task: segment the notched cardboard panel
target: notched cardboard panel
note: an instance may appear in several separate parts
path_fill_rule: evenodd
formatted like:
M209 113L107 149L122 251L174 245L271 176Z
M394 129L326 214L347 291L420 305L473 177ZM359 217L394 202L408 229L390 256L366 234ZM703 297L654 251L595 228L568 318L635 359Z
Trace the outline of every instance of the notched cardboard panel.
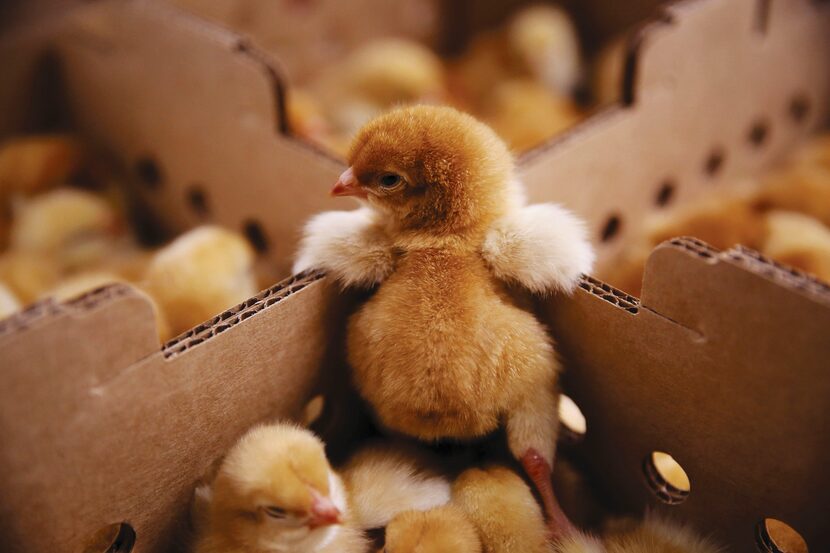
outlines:
M71 322L67 313L4 340L0 386L8 395L0 406L0 433L5 443L0 455L0 486L4 491L0 509L0 531L7 551L78 551L102 526L126 520L136 531L136 552L168 550L183 543L188 526L187 513L195 483L215 460L252 424L273 418L295 417L312 392L343 313L337 290L318 275L294 279L261 295L255 315L239 321L232 331L215 334L177 354L165 355L175 343L129 360L138 350L117 338L144 319L153 320L146 298L137 303L129 294L93 305L91 314ZM92 294L75 305L95 301ZM118 314L117 325L107 312Z
M547 304L548 320L566 363L565 389L586 416L588 428L582 455L618 507L636 511L648 508L685 520L706 531L736 552L753 552L755 524L769 516L783 521L802 533L811 551L823 551L830 543L823 512L830 480L825 468L830 460L830 438L814 425L830 416L830 376L827 372L830 357L828 287L806 275L775 265L743 247L720 252L694 239L679 239L662 244L652 255L646 269L643 297L636 317L601 300L583 286L572 298L560 298ZM688 496L667 495L657 486L650 488L648 457L654 451L669 452L688 474L692 485Z
M589 220L600 255L600 263L608 262L629 236L635 233L648 212L660 209L659 191L667 181L673 184L672 205L689 202L774 163L780 155L827 118L830 94L830 4L803 0L772 2L759 29L758 8L768 3L761 0L695 0L673 3L653 23L647 24L631 43L627 87L630 105L620 105L599 114L547 146L532 151L520 159L520 171L528 187L530 201L559 201ZM765 140L756 146L751 139L751 130L760 124L766 129ZM602 237L613 218L616 231L604 241Z

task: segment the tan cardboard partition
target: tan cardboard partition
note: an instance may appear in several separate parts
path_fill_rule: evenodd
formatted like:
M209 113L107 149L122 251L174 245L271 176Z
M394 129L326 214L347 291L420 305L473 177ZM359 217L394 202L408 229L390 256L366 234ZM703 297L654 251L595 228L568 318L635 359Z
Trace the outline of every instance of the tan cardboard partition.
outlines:
M587 276L573 298L554 298L544 307L568 368L565 385L589 421L583 452L609 499L626 509L657 508L683 516L740 552L753 550L754 525L764 516L782 519L804 535L813 553L830 548L825 520L830 444L822 425L828 420L830 292L826 286L769 263L744 250L718 253L695 241L681 240L659 247L647 265L642 302ZM172 550L186 532L187 507L195 482L236 437L255 421L296 414L336 355L344 319L344 298L320 274L290 278L159 349L148 299L126 285L108 287L66 304L45 302L0 323L0 536L4 551L82 551L101 528L124 521L135 530L135 552ZM287 264L300 222L315 210L343 207L324 194L341 165L280 134L281 81L275 67L236 36L186 18L161 4L135 1L91 4L47 32L0 50L25 57L51 48L59 61L74 124L144 176L144 194L160 213L181 226L199 221L187 200L192 185L207 191L209 217L237 228L254 221L263 227L273 257ZM761 168L826 113L828 5L802 0L771 2L761 18L756 1L695 0L674 6L670 20L647 27L631 54L630 104L610 111L521 161L534 200L569 200L599 230L611 207L624 215L621 235L650 204L651 193L637 187L674 177L679 203L716 186L739 168ZM651 450L669 451L692 478L691 494L679 505L665 506L648 490L642 464ZM23 109L29 95L8 93L9 87L30 82L31 66L21 62L0 81L2 106ZM745 141L746 126L757 116L770 118L768 142L756 152ZM710 181L701 175L713 144L722 144L726 153ZM753 87L730 78L746 68L729 66L731 56L746 55ZM685 83L693 64L715 84ZM756 21L765 21L763 34L750 34ZM697 102L687 86L708 97ZM730 96L732 84L745 96Z

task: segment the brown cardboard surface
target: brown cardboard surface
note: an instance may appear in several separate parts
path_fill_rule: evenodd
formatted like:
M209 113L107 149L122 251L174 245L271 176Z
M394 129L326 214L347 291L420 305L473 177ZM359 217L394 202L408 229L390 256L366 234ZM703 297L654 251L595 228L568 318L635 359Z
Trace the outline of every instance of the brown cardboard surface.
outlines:
M110 523L127 521L136 529L136 551L164 551L187 529L186 516L194 485L216 458L252 424L269 418L296 416L314 387L327 346L329 323L338 304L331 288L311 277L287 281L263 293L215 322L210 340L192 334L159 350L149 302L131 287L116 285L93 293L67 305L41 304L39 313L26 313L6 321L0 331L0 348L3 352L0 386L5 397L0 404L0 433L4 445L0 453L0 530L4 551L80 551L93 532Z
M740 251L718 254L694 241L659 247L647 266L642 302L587 277L573 298L556 298L545 307L567 365L566 388L588 418L585 452L610 499L631 510L647 506L676 513L731 545L735 551L751 551L754 525L763 515L782 519L801 531L814 552L830 546L824 522L830 450L827 435L829 293L826 287ZM302 277L280 284L159 349L149 302L131 287L113 286L68 304L43 303L0 324L0 536L9 551L75 551L99 528L125 520L137 529L136 552L169 550L180 536L194 483L217 456L252 423L271 417L294 415L310 394L343 322L342 298L325 279ZM33 37L19 53L33 59L47 42L58 53L73 119L79 129L113 151L128 167L151 157L164 175L160 185L142 192L159 212L181 227L198 222L185 200L189 185L206 189L212 218L235 228L254 218L263 225L274 257L287 267L301 222L314 211L339 207L325 192L342 166L279 133L281 83L277 67L233 34L184 18L161 4L136 1L95 4L74 14L44 41ZM822 119L827 107L828 4L798 0L772 3L765 33L754 35L755 1L696 0L674 6L671 22L655 23L642 34L633 81L634 103L605 113L520 161L533 200L564 200L600 229L611 209L624 215L622 235L649 208L658 183L668 176L678 180L677 202L687 201L742 170L761 168ZM661 506L643 484L642 461L653 448L670 452L684 467L693 481L690 497L678 506ZM29 78L23 61L10 79L0 82L1 106L22 109L29 96L7 92ZM770 116L771 138L762 151L749 151L744 134L753 117ZM709 152L723 138L727 154L721 173L710 181L699 174ZM788 123L787 109L794 90L803 91L812 101L806 123ZM704 83L692 80L692 67L708 76Z

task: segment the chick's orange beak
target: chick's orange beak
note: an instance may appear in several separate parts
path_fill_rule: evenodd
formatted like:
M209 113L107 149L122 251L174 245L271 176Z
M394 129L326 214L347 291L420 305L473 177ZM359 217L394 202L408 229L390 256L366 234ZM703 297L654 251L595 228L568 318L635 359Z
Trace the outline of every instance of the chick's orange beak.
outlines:
M342 173L331 191L331 196L353 196L366 199L367 195L366 191L361 187L354 175L353 169L351 167Z
M315 493L313 496L310 517L308 521L308 525L310 529L341 523L341 514L339 510L334 504L331 499Z

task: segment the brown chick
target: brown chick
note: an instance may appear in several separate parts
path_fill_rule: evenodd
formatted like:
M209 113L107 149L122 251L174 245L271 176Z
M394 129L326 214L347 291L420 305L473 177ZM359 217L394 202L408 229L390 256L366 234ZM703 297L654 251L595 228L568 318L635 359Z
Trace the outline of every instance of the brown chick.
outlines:
M425 511L410 511L404 512L395 517L386 528L383 553L479 553L483 551L478 533L470 520L460 508L450 504L445 506Z
M553 553L723 553L724 549L708 539L699 535L690 528L649 513L642 522L629 519L612 521L601 540L594 536L576 533L553 544Z
M772 211L766 215L767 231L767 237L761 249L762 253L781 263L789 265L814 275L830 283L830 229L814 218L800 213L781 211Z
M63 271L72 271L90 266L99 262L115 249L124 235L125 227L117 212L107 201L95 194L73 188L62 188L41 194L23 202L17 207L10 233L10 246L12 250L41 254L55 259Z
M517 79L498 83L487 98L482 109L482 117L510 146L513 151L520 152L533 148L569 128L579 121L580 115L574 103L566 97L555 95L539 83L528 79Z
M310 222L294 269L325 269L343 283L381 284L374 295L348 320L347 353L357 387L385 428L424 440L470 440L485 436L506 422L508 445L538 487L553 527L568 524L554 498L550 478L558 427L556 378L559 368L552 342L541 323L508 293L509 283L540 293L574 289L580 274L591 269L593 254L581 222L554 204L522 207L523 199L506 146L490 128L451 108L420 106L393 111L364 126L352 144L348 168L334 187L333 195L361 197L368 207L356 212L334 212L318 215Z
M51 187L66 183L69 178L83 167L87 157L85 150L79 141L69 135L40 135L11 139L0 145L0 203L4 203L13 194L30 194L43 191Z
M195 543L194 553L362 553L368 550L368 543L362 533L352 526L345 488L326 458L323 443L309 431L287 423L278 423L253 428L229 451L211 485L197 490L194 508L198 533Z
M527 485L516 473L505 467L494 466L486 469L470 469L461 474L453 485L452 503L460 508L472 522L476 529L483 545L482 549L483 553L548 553L550 549L547 530L541 510Z
M157 252L147 268L144 285L148 293L156 300L172 334L177 335L254 295L257 291L255 276L253 272L254 253L247 241L236 233L214 226L203 226L185 233Z

